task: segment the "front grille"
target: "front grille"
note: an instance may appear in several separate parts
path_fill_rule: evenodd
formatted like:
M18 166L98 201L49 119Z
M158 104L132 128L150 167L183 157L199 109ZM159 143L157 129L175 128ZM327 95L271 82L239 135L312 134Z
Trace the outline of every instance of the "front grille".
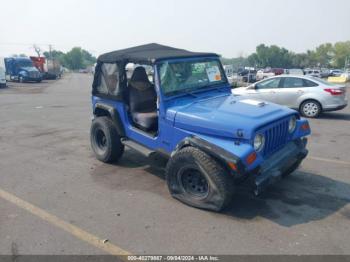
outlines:
M39 77L39 73L34 71L33 72L29 72L29 76L32 78L38 78Z
M264 148L262 152L264 156L270 155L278 150L282 147L287 143L288 135L288 131L289 117L288 119L284 119L279 121L275 123L271 126L271 125L262 129L262 130L259 132L264 134L265 138L265 144Z

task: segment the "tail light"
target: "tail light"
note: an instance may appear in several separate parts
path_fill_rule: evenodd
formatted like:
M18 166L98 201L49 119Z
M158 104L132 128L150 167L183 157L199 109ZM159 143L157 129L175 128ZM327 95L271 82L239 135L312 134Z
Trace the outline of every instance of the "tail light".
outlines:
M342 95L344 94L344 90L340 89L331 88L327 88L323 90L329 93L334 96L338 95Z

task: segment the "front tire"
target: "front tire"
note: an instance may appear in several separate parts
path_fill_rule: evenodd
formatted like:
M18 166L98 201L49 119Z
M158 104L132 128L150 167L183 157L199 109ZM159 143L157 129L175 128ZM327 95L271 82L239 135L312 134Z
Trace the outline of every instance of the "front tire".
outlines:
M115 126L110 118L106 117L98 117L93 120L91 127L90 134L91 146L96 157L99 160L106 163L110 163L118 161L122 155L124 151L124 146L121 142L121 140Z
M307 100L302 103L299 110L302 116L310 118L316 118L321 114L322 110L321 104L318 101L314 100Z
M300 165L302 161L303 160L299 160L286 170L282 175L283 178L287 177L293 173Z
M188 205L198 208L216 211L220 211L226 207L231 201L234 190L234 186L233 179L221 165L214 159L199 149L192 147L186 147L175 154L169 161L166 168L166 178L169 190L173 197Z

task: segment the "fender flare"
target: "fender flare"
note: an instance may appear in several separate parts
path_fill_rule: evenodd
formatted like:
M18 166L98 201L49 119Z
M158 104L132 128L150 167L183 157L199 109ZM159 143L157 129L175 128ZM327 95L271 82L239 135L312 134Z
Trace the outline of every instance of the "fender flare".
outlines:
M107 111L116 127L118 134L123 137L125 136L125 131L123 123L117 110L112 106L108 104L98 102L98 103L95 104L93 112L95 117L96 115L96 109L100 109L106 111Z
M222 148L203 139L192 135L192 136L187 137L180 142L170 156L172 156L177 152L183 148L189 146L191 146L199 149L215 159L222 164L224 168L225 168L232 174L237 178L239 178L247 172L244 165L239 157L227 151ZM236 164L237 170L235 171L231 169L228 165L229 162Z

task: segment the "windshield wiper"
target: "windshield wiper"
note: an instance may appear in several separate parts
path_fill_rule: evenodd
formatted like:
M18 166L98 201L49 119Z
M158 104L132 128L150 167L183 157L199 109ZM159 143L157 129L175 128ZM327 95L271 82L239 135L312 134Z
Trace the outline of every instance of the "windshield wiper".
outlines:
M217 84L213 84L208 86L208 88L213 88L219 91L219 92L223 92L222 88L223 89L224 88L228 88L226 86L222 85L224 83L219 83Z
M189 88L177 90L172 92L168 95L181 95L181 94L185 95L189 95L194 97L196 98L200 97L195 93L204 92L213 89L215 89L220 92L223 92L223 90L222 90L225 86L218 87L218 85L220 85L223 83L217 83L219 84L206 85L199 88L193 89L194 88Z
M194 92L190 92L189 89L181 89L183 90L179 90L172 92L171 91L171 95L181 95L181 94L185 95L189 95L195 97L195 98L199 97L194 94L192 93Z
M200 88L198 88L194 90L193 91L197 93L197 91L200 92L209 91L207 90L215 89L220 92L224 92L223 91L222 89L226 86L217 87L223 83L219 83L217 84L207 85Z
M194 94L194 93L187 90L184 90L185 93L194 97L197 98L198 96Z

